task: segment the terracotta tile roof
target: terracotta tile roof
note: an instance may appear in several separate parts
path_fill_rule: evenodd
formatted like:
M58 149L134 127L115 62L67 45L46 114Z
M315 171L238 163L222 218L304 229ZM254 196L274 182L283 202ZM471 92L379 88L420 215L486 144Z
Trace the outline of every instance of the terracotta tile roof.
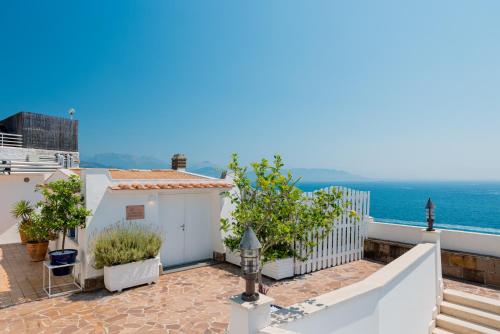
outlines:
M69 170L74 173L78 175L78 176L82 176L81 175L82 168L70 168Z
M148 179L162 180L160 179L175 180L199 180L208 179L201 176L193 175L189 173L184 172L175 170L130 170L110 169L109 172L112 179L129 179L139 179L143 180Z
M179 183L169 182L171 183L141 184L137 183L129 184L119 184L108 187L113 190L140 190L175 189L190 189L197 188L195 189L206 188L232 188L232 184L223 182L197 182L183 183Z

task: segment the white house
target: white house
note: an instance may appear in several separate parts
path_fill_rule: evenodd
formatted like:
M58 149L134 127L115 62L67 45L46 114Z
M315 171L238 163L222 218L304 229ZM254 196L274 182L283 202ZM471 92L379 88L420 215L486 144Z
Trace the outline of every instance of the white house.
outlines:
M82 264L82 271L75 273L82 284L92 285L92 281L102 276L102 270L93 269L90 248L92 235L113 224L128 221L149 225L160 232L164 239L160 254L162 265L168 267L212 258L214 252L225 253L220 228L220 218L224 200L220 194L233 186L228 181L190 173L185 171L185 157L176 155L172 160L172 169L158 170L81 169L60 169L45 181L50 182L77 173L82 181L86 207L92 211L92 215L88 219L86 228L78 230L74 238L68 238L66 247L79 249L78 257ZM61 238L56 243L51 245L51 249L60 246Z

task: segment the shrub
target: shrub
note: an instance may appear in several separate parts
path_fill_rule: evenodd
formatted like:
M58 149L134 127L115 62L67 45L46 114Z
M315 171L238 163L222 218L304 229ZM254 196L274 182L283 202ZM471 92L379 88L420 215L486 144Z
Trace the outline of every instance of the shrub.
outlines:
M156 257L160 250L162 243L162 239L158 233L146 226L142 226L132 223L117 223L96 235L92 240L91 251L94 258L95 267L100 270L105 266L111 266L140 261Z
M29 223L25 223L20 226L20 231L22 231L25 235L28 243L38 243L45 242L49 240L50 229L40 217L38 214L33 213L30 219L31 219Z
M229 167L230 171L234 176L235 191L226 191L226 196L234 206L231 219L221 218L221 229L228 234L223 241L230 250L236 250L247 227L250 226L254 231L261 244L259 274L259 288L262 289L262 283L261 272L265 263L292 256L303 261L311 254L317 245L318 241L324 239L334 227L334 223L346 210L348 203L344 201L341 191L333 189L329 191L321 190L314 192L313 197L308 197L296 186L300 179L294 179L290 171L286 172L280 155L275 155L272 163L265 159L251 165L256 181L251 180L247 172L248 168L240 165L237 154L233 154ZM298 253L294 246L296 241L302 241L307 247L303 253ZM308 238L309 233L314 233L313 241ZM350 212L351 216L355 216L355 212Z

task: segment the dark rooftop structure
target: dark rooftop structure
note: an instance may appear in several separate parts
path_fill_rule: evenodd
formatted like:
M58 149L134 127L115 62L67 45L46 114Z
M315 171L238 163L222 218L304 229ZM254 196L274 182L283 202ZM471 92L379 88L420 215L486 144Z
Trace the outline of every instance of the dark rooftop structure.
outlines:
M22 135L22 148L28 148L74 152L78 152L78 121L70 119L28 112L20 112L0 121L0 132L9 134Z

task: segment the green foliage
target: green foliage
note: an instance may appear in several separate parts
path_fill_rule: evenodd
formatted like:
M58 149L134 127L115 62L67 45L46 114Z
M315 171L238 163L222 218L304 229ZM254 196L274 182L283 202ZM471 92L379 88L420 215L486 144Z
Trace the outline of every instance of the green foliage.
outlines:
M66 234L69 228L85 227L86 223L86 217L92 213L85 208L83 198L80 193L81 187L81 182L78 176L73 175L66 179L59 180L37 187L45 198L37 204L40 208L41 219L53 232L63 232L63 237L62 248L64 249Z
M24 224L30 224L33 220L33 216L35 213L34 207L32 206L30 202L25 200L22 200L14 204L11 210L11 215L16 219L20 219L18 227L21 230Z
M95 268L100 269L106 266L110 266L124 264L148 259L156 257L160 250L162 243L162 239L159 234L147 227L141 226L131 223L121 224L117 223L101 232L91 239L91 251L94 258Z
M26 235L27 241L29 243L34 243L45 242L49 240L50 228L45 222L41 219L39 214L33 213L30 222L24 224L20 226L20 230Z
M18 226L19 231L24 233L29 243L45 242L49 239L50 227L46 223L41 220L40 214L36 212L34 208L29 201L22 200L16 203L15 203L11 210L11 213L13 217L20 220Z
M293 256L303 260L308 254L298 254L295 250L294 244L299 241L307 245L310 251L317 243L307 238L308 233L312 233L320 240L326 236L334 227L334 221L342 215L348 203L343 202L342 194L336 190L326 191L322 190L315 192L313 197L307 197L296 185L299 179L294 179L290 172L285 175L281 174L284 165L280 156L276 154L272 165L265 159L251 165L256 176L256 180L253 185L247 175L247 168L239 165L238 156L234 153L229 168L234 175L234 182L239 191L225 194L236 207L232 214L233 219L221 219L221 229L226 232L230 232L224 241L226 246L233 251L237 248L248 223L252 227L262 245L261 254L261 268L265 263L278 259Z

